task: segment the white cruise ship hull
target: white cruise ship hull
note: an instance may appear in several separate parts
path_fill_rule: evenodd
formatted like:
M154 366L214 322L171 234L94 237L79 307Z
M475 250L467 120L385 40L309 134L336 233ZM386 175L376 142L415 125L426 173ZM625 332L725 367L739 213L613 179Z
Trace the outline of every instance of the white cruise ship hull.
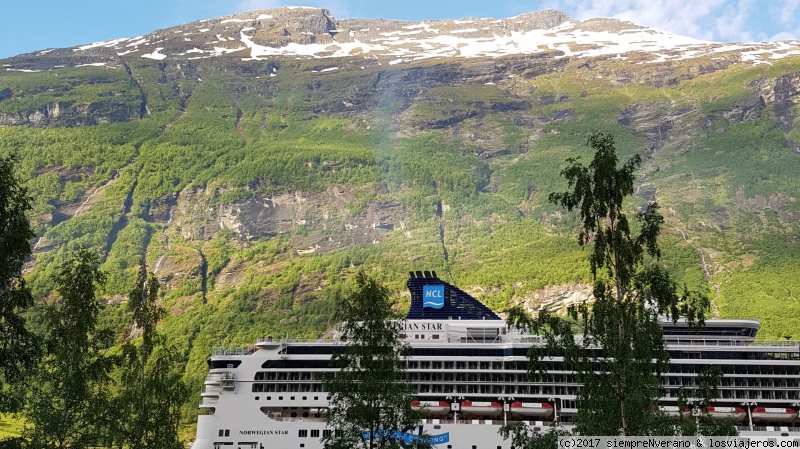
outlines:
M580 386L572 373L562 368L559 356L546 359L551 368L544 382L531 382L528 376L528 349L544 344L539 337L519 333L468 295L433 276L418 274L408 281L412 296L411 310L403 323L406 343L411 347L406 369L417 407L429 407L429 414L413 433L431 435L433 447L445 449L510 449L510 442L503 440L498 432L502 424L521 421L530 424L534 431L546 431L553 426L571 428ZM345 346L334 337L326 340L308 341L262 339L247 348L216 348L209 360L209 370L200 406L206 412L199 417L194 449L321 449L326 426L328 400L321 374L336 371L329 363L331 355ZM800 349L797 342L758 343L754 338L760 324L753 320L709 320L701 331L688 330L686 323L662 322L665 344L671 358L670 371L662 375L662 394L657 403L666 414L678 415L678 401L699 388L700 373L714 365L723 373L719 398L706 410L716 417L734 417L742 436L800 436L797 407L800 403ZM424 308L421 296L427 284L444 285L445 304L433 311Z

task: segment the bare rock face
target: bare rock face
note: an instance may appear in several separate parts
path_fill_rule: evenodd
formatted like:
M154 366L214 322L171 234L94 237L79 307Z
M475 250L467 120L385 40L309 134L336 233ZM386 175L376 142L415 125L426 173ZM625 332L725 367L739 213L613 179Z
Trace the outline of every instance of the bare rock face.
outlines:
M511 31L525 31L533 29L549 29L557 26L571 19L562 12L554 9L543 10L527 13L511 18L505 20L507 28Z
M794 113L797 109L798 102L800 102L800 72L796 72L791 74L779 77L776 81L774 89L775 113L778 125L784 133L789 133L794 129L796 117ZM787 138L789 142L790 149L796 153L800 153L800 143Z
M34 127L63 127L93 125L107 123L122 122L138 118L138 112L134 109L130 108L123 104L103 101L77 105L70 101L49 103L40 107L15 113L6 113L0 112L0 126L18 126L22 125Z
M564 285L555 285L544 288L522 298L516 298L512 301L516 304L522 304L527 311L533 313L543 310L558 314L564 314L569 306L576 305L592 300L592 286L585 284L568 284Z
M206 240L223 231L233 232L238 240L247 241L282 235L291 235L294 246L299 254L328 252L358 244L379 243L387 239L387 233L401 227L401 220L408 212L398 203L377 200L367 204L363 211L356 213L350 212L348 206L356 201L356 193L351 186L329 186L325 192L293 192L264 197L256 197L225 204L213 205L213 193L200 188L188 188L180 195L174 208L175 222L171 225L180 230L183 237L190 240Z

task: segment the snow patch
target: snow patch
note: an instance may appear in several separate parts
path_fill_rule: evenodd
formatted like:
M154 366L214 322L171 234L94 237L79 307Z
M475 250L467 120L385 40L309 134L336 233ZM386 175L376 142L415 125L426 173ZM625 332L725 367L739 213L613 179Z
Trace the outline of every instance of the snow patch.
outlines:
M151 53L145 54L144 54L140 57L157 60L162 60L166 58L166 55L159 53L159 52L164 49L160 47Z
M90 44L82 46L77 47L74 51L83 50L100 47L109 47L114 46L122 42L129 40L129 38L121 38L107 41L97 42Z
M204 51L206 55L222 55L246 49L250 49L250 57L243 60L255 60L277 56L289 56L301 59L313 58L317 59L358 56L397 64L404 62L450 57L476 58L481 57L498 57L517 54L535 54L550 53L555 58L584 58L606 56L624 60L629 53L641 53L652 55L646 63L653 63L719 55L728 52L740 52L742 61L758 64L800 54L800 42L721 44L698 40L645 28L628 28L618 32L585 30L580 21L568 21L550 29L507 32L486 37L474 37L468 33L479 32L479 28L454 29L442 34L424 22L408 24L391 31L380 32L380 28L367 35L360 34L370 29L360 29L357 39L355 30L333 30L337 32L349 32L351 42L320 43L299 44L294 42L280 48L256 44L251 36L254 27L241 28L239 38L244 47L232 48L201 46L184 54ZM78 49L120 44L131 48L149 42L141 37L96 43ZM514 23L507 20L457 20L449 22L457 25L481 23L485 32L492 33L492 29L484 26L489 23ZM161 59L166 57L160 48L142 57ZM237 41L237 37L225 37L217 34L218 42L226 42ZM247 22L255 19L230 18L221 22ZM311 6L297 9L319 10ZM305 30L302 35L310 36L314 34ZM148 45L156 46L157 42L152 42ZM203 27L202 32L211 31ZM258 18L268 18L263 14Z
M176 54L177 55L181 56L183 55L195 53L206 53L206 51L198 48L196 47L193 48L188 50L182 53Z

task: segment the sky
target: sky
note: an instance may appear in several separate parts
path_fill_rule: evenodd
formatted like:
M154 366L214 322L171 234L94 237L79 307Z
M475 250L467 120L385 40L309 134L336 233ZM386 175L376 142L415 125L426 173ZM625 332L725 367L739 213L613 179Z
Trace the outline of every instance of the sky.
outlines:
M800 0L144 0L127 1L112 0L4 0L0 12L0 58L50 48L60 48L119 38L143 35L159 29L199 20L253 10L290 6L312 6L326 8L337 18L379 18L410 20L454 19L468 17L484 17L505 18L528 12L549 8L561 10L571 18L614 17L673 33L708 41L727 42L741 42L787 40L800 40Z

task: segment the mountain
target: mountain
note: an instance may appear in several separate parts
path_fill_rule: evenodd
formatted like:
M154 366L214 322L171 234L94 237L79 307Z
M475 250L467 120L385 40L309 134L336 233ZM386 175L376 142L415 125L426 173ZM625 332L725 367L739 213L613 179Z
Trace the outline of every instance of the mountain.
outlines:
M119 307L134 277L137 260L144 256L166 287L164 301L172 312L164 331L187 349L187 378L199 389L211 345L245 343L263 335L317 336L330 325L333 301L354 271L364 266L396 292L400 307L408 305L405 272L429 269L500 311L513 302L555 308L589 296L586 256L571 235L577 220L546 201L549 193L567 188L558 175L567 157L589 156L586 140L593 129L613 133L624 158L638 152L645 157L631 210L644 200L658 200L666 217L664 261L680 283L710 292L716 315L761 317L760 339L800 336L800 296L794 284L800 273L800 127L800 42L724 43L703 42L612 19L573 20L549 9L506 19L467 19L415 22L374 19L336 19L324 9L284 8L209 19L140 36L62 49L50 49L0 60L0 152L18 152L36 204L32 216L38 235L28 277L38 299L51 295L53 266L68 251L82 245L101 252L109 279L105 289L107 324L121 326Z

